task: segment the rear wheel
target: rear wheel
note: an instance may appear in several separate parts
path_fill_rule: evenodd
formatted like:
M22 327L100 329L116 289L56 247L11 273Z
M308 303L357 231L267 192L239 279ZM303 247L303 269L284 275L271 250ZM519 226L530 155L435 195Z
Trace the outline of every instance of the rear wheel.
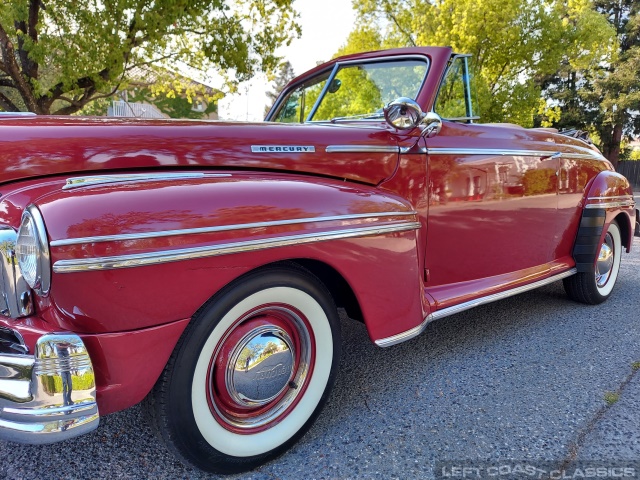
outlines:
M589 304L598 304L604 302L611 294L619 272L622 248L620 229L616 223L612 221L599 247L596 260L591 270L587 272L580 272L563 280L565 290L570 298L579 302Z
M220 473L232 473L252 469L285 451L310 427L326 401L335 378L340 355L340 326L335 305L325 287L307 271L288 267L276 267L254 272L232 284L217 295L197 313L182 337L147 403L154 424L171 450L187 463L203 470Z

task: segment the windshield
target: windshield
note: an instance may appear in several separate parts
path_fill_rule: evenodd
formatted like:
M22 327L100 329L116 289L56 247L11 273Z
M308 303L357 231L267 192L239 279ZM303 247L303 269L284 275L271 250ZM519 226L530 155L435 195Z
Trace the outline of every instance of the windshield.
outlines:
M401 59L365 64L341 64L332 78L329 71L309 80L292 91L281 103L273 121L286 123L310 121L334 121L346 118L377 118L386 104L400 97L416 98L425 78L428 68L427 60L409 59ZM320 103L316 106L317 100L322 95Z

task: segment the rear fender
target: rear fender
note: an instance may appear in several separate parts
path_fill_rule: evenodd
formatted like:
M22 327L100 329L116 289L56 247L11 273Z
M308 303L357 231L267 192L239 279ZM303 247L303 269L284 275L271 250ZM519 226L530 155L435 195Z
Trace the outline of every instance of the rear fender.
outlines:
M614 220L619 223L622 236L622 242L628 253L631 249L635 223L635 204L632 189L627 179L618 173L611 171L603 171L598 174L591 183L583 200L583 212L573 251L573 256L576 263L576 267L579 272L586 272L593 268L598 252L599 246L602 242L609 226Z

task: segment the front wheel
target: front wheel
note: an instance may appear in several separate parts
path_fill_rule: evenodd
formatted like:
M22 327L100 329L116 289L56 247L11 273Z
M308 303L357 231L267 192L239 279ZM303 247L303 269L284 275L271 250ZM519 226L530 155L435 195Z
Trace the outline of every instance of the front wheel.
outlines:
M598 249L598 254L591 271L578 273L563 280L565 290L570 298L579 302L593 305L602 303L610 296L617 278L620 266L622 247L620 230L616 222L612 222L609 227Z
M335 305L326 289L315 277L305 270L287 267L273 267L254 272L233 283L218 294L196 314L178 344L168 364L146 402L153 423L171 450L187 463L204 470L219 473L234 473L252 469L285 451L310 427L326 401L335 378L340 355L340 326Z

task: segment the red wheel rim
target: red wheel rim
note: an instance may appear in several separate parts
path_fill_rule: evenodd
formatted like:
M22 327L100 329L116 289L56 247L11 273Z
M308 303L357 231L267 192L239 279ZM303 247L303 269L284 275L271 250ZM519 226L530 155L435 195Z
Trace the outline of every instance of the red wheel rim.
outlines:
M251 434L266 430L285 419L302 398L310 380L315 362L315 340L308 320L298 309L286 304L270 304L257 307L245 313L229 328L216 348L209 364L207 376L207 399L211 413L224 428L236 433Z

